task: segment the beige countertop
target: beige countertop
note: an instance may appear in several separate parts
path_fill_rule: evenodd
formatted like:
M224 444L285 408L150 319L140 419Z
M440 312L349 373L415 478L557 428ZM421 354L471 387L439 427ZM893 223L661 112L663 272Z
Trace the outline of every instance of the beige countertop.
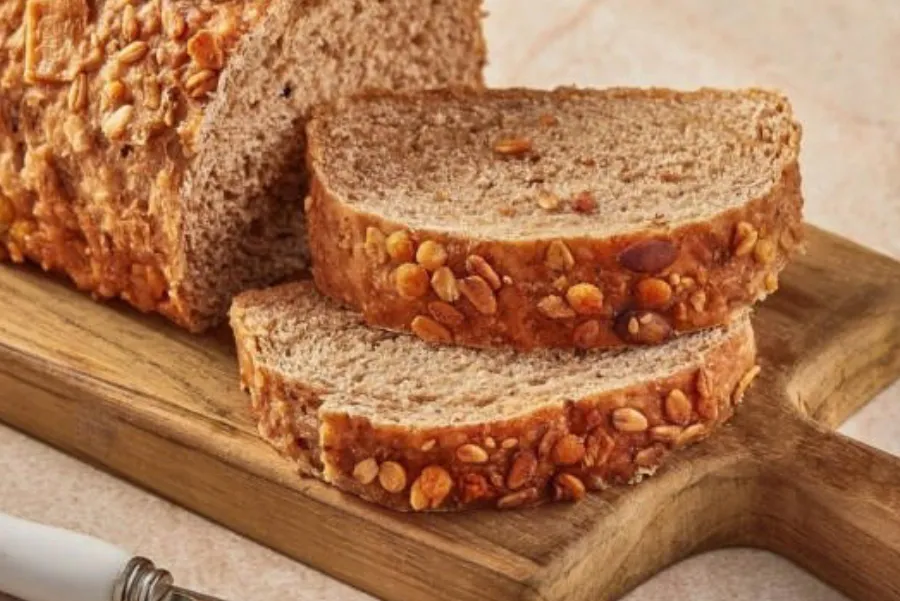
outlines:
M804 125L802 168L809 220L900 259L900 3L895 0L758 0L749 3L718 0L485 0L491 14L486 23L491 60L487 78L492 85L550 86L576 83L583 86L654 85L678 87L758 85L785 89ZM176 573L180 583L237 601L271 601L282 599L357 601L369 597L115 478L98 471L0 425L0 511L93 534L156 559ZM699 556L669 569L627 596L629 601L676 599L748 601L834 601L845 598L781 558L759 551L733 550ZM844 433L900 456L900 384L886 391L841 429Z

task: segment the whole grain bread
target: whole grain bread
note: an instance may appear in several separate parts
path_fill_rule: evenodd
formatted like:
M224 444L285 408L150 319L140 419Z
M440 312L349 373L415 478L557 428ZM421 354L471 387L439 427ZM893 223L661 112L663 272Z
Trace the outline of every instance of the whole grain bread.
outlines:
M306 265L301 202L305 189L303 130L308 109L314 103L368 88L397 89L455 84L481 85L485 50L480 28L480 0L425 2L415 0L135 0L0 0L0 259L33 260L48 270L65 272L80 287L101 298L122 297L143 311L160 311L189 329L200 330L225 317L232 294L240 290L273 282Z
M382 505L403 510L443 510L479 506L516 507L546 500L579 499L589 490L617 483L634 482L653 472L671 450L698 441L729 417L756 373L754 337L747 314L741 314L729 326L687 335L655 347L606 351L569 351L548 349L521 354L509 349L479 349L430 345L412 336L367 327L359 315L322 297L308 281L238 295L231 309L231 323L236 335L242 383L250 392L261 435L308 474Z
M361 311L370 324L397 330L411 330L428 341L478 346L597 348L662 343L676 333L722 324L778 288L778 274L802 241L800 175L797 165L801 131L784 96L761 90L683 92L635 89L535 91L513 90L445 90L399 95L367 94L322 108L308 125L308 166L314 180L306 203L314 279L323 292Z

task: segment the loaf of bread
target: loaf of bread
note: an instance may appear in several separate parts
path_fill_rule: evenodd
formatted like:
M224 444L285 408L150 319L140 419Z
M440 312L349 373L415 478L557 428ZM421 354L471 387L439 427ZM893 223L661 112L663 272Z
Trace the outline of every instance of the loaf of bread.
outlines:
M656 469L670 450L701 440L728 417L757 372L753 332L746 312L737 316L729 326L686 335L659 346L608 351L569 351L546 349L523 354L507 349L478 349L430 345L412 336L367 327L358 315L319 295L309 281L238 295L231 310L243 385L249 390L261 435L308 474L382 505L401 510L445 510L479 506L518 507L548 500L580 499L586 491L617 483L635 482Z
M684 92L634 89L533 91L515 90L436 91L398 95L370 94L340 101L318 112L308 126L308 164L313 181L306 207L315 282L324 293L361 311L370 324L395 330L410 330L430 342L485 346L597 348L660 343L679 333L723 324L777 288L779 272L802 242L800 177L798 159L801 131L784 96L762 90Z
M159 311L192 330L201 330L225 317L232 293L281 279L306 265L301 203L305 186L303 130L308 109L314 103L368 88L392 89L481 84L485 50L480 27L480 0L425 2L417 0L147 0L0 0L0 259L33 260L48 270L64 272L80 287L102 298L121 297L143 311Z

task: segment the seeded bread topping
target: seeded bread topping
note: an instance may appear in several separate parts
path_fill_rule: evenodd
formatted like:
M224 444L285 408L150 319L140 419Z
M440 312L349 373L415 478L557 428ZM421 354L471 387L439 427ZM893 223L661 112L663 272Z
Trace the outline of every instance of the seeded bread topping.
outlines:
M596 348L663 343L677 333L718 325L778 288L778 274L802 244L800 178L797 162L799 130L783 97L761 91L680 93L657 90L555 91L497 90L481 92L443 91L400 96L368 95L323 110L309 125L309 165L314 177L307 213L314 276L321 291L361 311L372 326L411 331L432 342L485 346ZM361 124L372 122L368 147L359 149L351 142Z
M66 271L78 286L103 297L121 296L142 310L174 311L168 296L166 265L172 253L174 226L163 211L166 198L176 194L191 156L204 106L215 87L225 59L251 24L257 21L269 2L101 2L94 7L85 0L30 0L0 2L0 249L17 262L27 258L40 263L44 269Z
M44 269L66 273L78 286L101 298L122 297L142 311L160 311L186 327L199 331L223 319L234 292L275 281L307 266L301 217L305 177L296 167L303 155L301 128L311 104L366 87L392 89L449 84L480 85L484 55L478 0L424 7L410 0L364 3L357 12L348 0L309 2L275 0L0 0L0 259L37 261ZM413 15L401 22L396 13Z
M656 470L672 450L695 443L729 418L756 374L755 345L748 317L744 314L729 327L686 336L658 347L608 352L538 351L526 354L504 349L477 350L424 344L413 337L368 328L355 314L319 296L308 281L238 296L230 316L236 334L243 386L249 390L261 435L294 460L302 471L381 504L401 510L443 510L479 506L513 508L548 500L578 500L589 490L638 480Z

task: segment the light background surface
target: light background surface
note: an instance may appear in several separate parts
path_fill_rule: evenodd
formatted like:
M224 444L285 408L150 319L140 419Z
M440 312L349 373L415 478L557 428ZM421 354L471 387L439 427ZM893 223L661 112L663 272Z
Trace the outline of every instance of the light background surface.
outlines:
M569 84L588 86L649 85L678 87L758 85L786 90L804 127L802 170L809 221L900 259L900 3L895 0L757 0L753 2L727 2L723 0L485 0L490 15L486 22L491 63L486 74L491 85L551 86ZM0 425L0 511L93 534L150 557L173 570L181 584L237 601L318 600L361 601L370 597ZM846 598L788 562L763 551L731 550L695 557L669 569L629 594L628 601L649 601L677 599L745 601L838 601ZM887 390L841 429L844 433L900 456L900 383Z

